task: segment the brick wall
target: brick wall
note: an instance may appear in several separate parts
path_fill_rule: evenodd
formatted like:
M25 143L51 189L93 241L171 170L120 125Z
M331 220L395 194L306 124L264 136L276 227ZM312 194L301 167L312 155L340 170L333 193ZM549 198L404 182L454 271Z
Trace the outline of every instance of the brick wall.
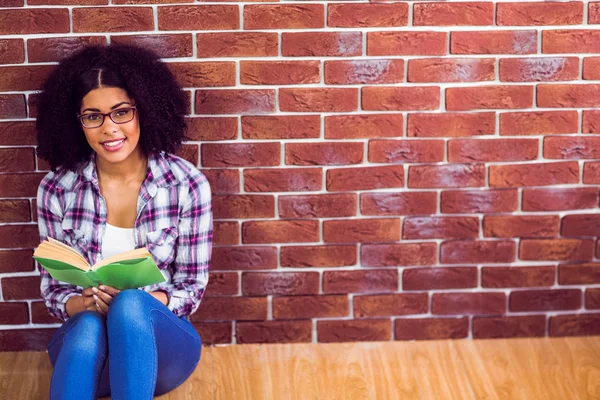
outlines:
M428 339L600 334L600 217L598 213L600 172L600 100L600 24L600 2L584 1L373 2L197 3L172 0L29 0L0 0L0 325L0 349L42 349L56 325L40 302L38 272L30 257L37 242L34 195L48 165L35 157L34 94L57 60L86 43L131 42L152 47L164 57L192 98L189 141L180 154L198 164L210 181L214 192L215 244L208 294L193 320L207 343Z

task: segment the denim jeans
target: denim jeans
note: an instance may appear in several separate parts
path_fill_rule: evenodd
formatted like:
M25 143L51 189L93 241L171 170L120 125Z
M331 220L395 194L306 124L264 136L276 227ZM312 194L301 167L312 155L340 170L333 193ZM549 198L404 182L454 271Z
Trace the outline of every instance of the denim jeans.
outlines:
M111 395L113 400L130 399L152 399L154 395L161 395L173 389L182 383L191 375L200 359L201 338L191 324L183 317L178 318L158 300L142 290L124 290L112 299L107 318L94 311L81 312L66 321L53 336L48 347L49 357L54 368L50 390L50 399L77 400L94 399Z

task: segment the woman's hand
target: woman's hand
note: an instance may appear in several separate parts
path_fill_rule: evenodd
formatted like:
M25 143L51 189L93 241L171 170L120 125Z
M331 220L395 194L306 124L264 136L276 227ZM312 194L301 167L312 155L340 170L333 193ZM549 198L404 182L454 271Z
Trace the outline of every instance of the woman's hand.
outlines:
M95 310L101 314L106 316L111 302L114 296L115 296L121 291L115 288L105 285L100 285L99 287L95 287L89 288L92 292L92 297L94 301L95 305Z

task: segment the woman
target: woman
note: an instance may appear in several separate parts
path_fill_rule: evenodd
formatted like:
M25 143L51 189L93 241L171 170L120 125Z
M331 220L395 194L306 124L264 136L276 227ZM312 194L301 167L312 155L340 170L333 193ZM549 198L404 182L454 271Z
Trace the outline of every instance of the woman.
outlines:
M167 392L184 382L200 360L201 338L187 319L199 306L207 282L212 240L211 192L206 178L191 164L173 155L184 138L185 116L189 108L186 96L165 64L153 53L136 47L111 45L107 47L88 47L62 61L45 83L39 96L37 126L39 155L48 161L52 170L41 182L37 196L38 219L41 240L52 237L78 250L91 264L116 254L142 247L148 248L167 281L143 288L120 291L106 285L84 289L54 280L41 268L41 293L51 314L66 321L51 339L48 350L54 368L50 392L50 399L90 399L111 395L113 399L148 399Z

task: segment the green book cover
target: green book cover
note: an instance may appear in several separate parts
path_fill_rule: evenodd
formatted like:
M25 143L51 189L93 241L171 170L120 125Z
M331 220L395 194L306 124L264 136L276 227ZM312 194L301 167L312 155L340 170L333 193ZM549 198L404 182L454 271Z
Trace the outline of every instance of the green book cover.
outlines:
M122 290L141 287L166 281L164 277L155 263L151 256L139 258L118 261L85 271L68 263L63 262L55 259L45 258L34 255L34 259L47 270L53 279L86 288L103 284Z

